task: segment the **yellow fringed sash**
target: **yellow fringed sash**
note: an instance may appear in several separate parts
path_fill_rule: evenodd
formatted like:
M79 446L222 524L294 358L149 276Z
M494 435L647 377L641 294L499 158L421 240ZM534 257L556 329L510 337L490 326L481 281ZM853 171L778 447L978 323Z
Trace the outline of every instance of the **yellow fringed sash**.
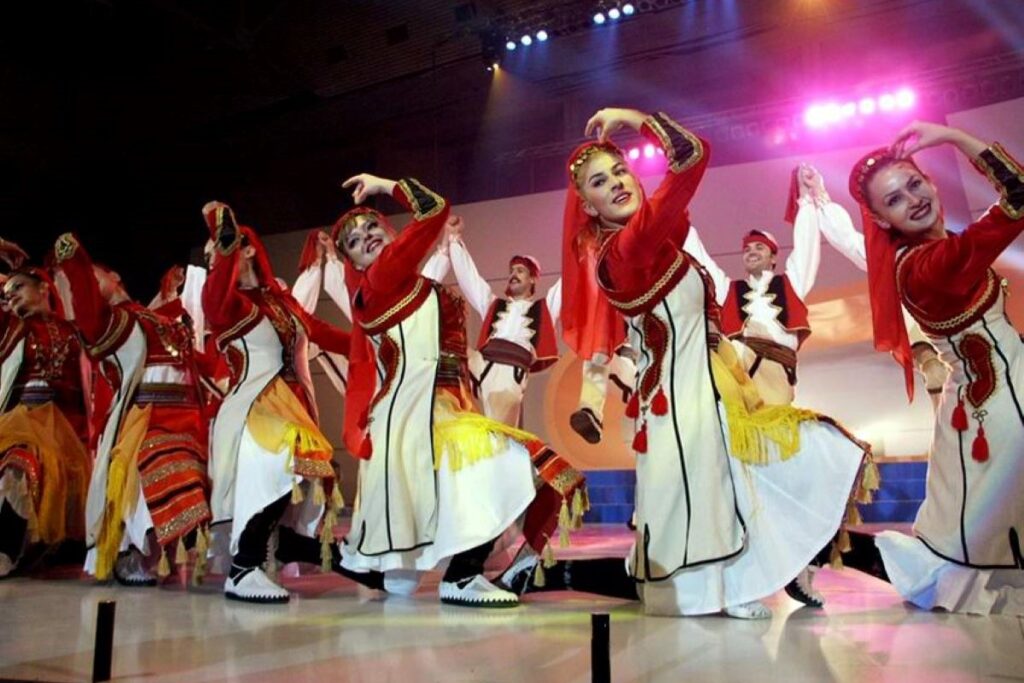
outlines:
M261 393L250 410L247 420L247 426L250 433L260 447L272 453L279 453L287 446L294 461L294 471L297 475L312 477L334 477L330 462L334 449L284 380L278 377Z
M433 437L435 459L434 470L440 469L442 460L446 457L451 471L456 471L491 457L507 448L509 439L523 443L537 439L533 434L491 419L477 413L463 410L454 397L439 391L435 400Z
M731 344L724 340L711 355L711 365L714 380L724 406L729 427L731 456L749 465L767 465L773 456L782 461L789 459L800 450L800 423L818 419L818 414L811 410L780 405L765 406L759 394L755 384L743 368Z
M100 580L109 579L117 559L124 531L124 520L134 514L142 492L138 472L137 459L149 427L152 405L148 404L143 407L133 406L129 410L112 451L108 468L105 507L102 523L96 538L96 578Z

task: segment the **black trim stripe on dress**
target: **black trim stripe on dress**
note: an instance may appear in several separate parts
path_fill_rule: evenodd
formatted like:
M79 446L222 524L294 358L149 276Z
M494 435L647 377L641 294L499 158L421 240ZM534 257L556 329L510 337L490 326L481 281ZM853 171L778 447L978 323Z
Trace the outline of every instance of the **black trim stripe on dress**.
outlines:
M964 451L964 432L957 431L957 437L962 479L962 496L960 514L960 532L962 548L964 555L964 563L968 565L970 561L966 533L966 511L968 492L968 486L966 466ZM952 336L948 336L947 340L962 367L969 384L973 382L969 368ZM958 405L963 399L964 386L957 386L957 393Z
M379 557L394 552L398 553L407 552L411 552L429 546L433 545L433 541L428 541L405 548L392 548L378 552L372 553L363 552L362 547L366 537L366 520L363 519L360 532L360 541L355 552L365 557ZM345 545L350 545L346 537L343 541Z
M314 358L322 363L326 364L337 377L345 388L347 389L347 379L344 373L340 369L327 352L322 351Z
M675 407L676 393L675 379L676 375L676 349L678 337L672 314L666 299L663 299L661 303L666 315L666 320L671 332L671 345L665 350L671 354L670 358L669 391L670 399L669 413L672 417L672 421L683 482L687 512L686 531L684 537L684 565L688 564L689 545L693 516L693 510L689 486L686 457Z
M1008 388L1009 388L1014 405L1022 425L1024 425L1024 413L1019 402L1013 382L1010 376L1010 368L1009 363L1001 348L999 343L983 318L981 320L983 328L988 335L996 352L1000 357L1004 364L1004 371Z
M238 340L242 346L243 371L238 381L229 394L231 396L237 394L245 383L248 377L250 364L249 359L250 354L249 352L248 345L244 337L244 336L238 338ZM280 374L280 369L275 375L275 377Z
M395 405L404 380L407 360L407 353L404 334L404 321L397 325L401 355L401 369L397 381L392 389L388 409L386 424L384 457L385 509L385 521L389 550L394 552L394 547L390 519L390 487L389 474L391 430Z
M948 556L939 551L930 544L919 534L914 537L925 546L930 551L935 555L940 558L956 565L976 569L986 570L1009 569L1019 569L1015 564L1001 565L1003 564L979 564L964 562Z
M637 583L644 583L648 582L655 583L670 580L679 572L693 569L701 567L705 565L728 561L740 555L745 549L745 544L741 543L740 547L736 550L726 555L707 559L692 563L678 566L665 575L660 577L652 577L648 576L647 580L635 579Z

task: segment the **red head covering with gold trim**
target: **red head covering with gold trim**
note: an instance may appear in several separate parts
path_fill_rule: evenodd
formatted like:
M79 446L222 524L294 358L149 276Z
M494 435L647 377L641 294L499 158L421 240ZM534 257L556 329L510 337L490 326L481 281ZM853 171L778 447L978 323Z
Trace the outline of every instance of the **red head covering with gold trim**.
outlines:
M626 160L620 148L611 143L587 142L576 148L568 158L568 186L563 218L562 271L562 304L561 315L563 340L581 359L591 359L597 352L610 357L625 339L625 328L620 314L613 308L599 288L596 274L597 258L601 245L596 219L585 212L577 183L578 174L592 154L603 151Z
M46 287L47 293L47 300L51 311L57 316L61 318L66 318L66 312L58 290L54 281L46 270L38 267L22 266L7 274L7 280L20 274L25 275L42 283Z
M870 205L867 193L867 183L881 169L896 163L908 163L925 176L911 157L897 157L890 148L879 148L864 155L853 167L849 181L849 191L860 207L865 239L869 289L875 350L890 352L903 369L907 395L912 401L914 392L913 359L896 280L896 256L899 249L920 242L919 238L909 237L894 229L883 229Z

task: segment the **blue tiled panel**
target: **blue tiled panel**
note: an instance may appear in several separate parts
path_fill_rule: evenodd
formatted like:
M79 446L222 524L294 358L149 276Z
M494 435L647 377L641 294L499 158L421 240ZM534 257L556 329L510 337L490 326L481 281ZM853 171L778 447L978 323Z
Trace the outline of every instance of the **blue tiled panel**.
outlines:
M865 522L912 522L924 496L927 462L910 462L906 463L880 463L881 486L875 497L875 503L859 506ZM632 516L635 486L635 472L631 470L601 470L586 472L592 509L585 516L585 521L592 523L626 523Z

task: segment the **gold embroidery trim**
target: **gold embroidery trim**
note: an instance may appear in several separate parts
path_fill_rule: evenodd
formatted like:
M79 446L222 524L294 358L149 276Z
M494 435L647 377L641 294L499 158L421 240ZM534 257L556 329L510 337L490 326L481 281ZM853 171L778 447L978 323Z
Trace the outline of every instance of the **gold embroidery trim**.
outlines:
M71 258L76 253L79 243L72 233L68 232L61 235L57 238L54 249L57 263L59 264L64 262Z
M242 329L248 325L259 316L259 310L254 304L249 312L238 322L226 331L217 337L217 342L218 346L222 346L231 339Z
M996 177L994 169L980 156L975 159L975 166L985 173L989 180L1000 192L1001 197L998 205L1011 220L1018 220L1024 217L1024 207L1017 209L1010 205L1006 196L1005 187ZM994 143L986 150L989 151L1024 183L1024 170L1005 150L999 143Z
M704 149L700 139L681 126L664 113L660 112L655 115L649 116L644 122L658 138L670 162L670 170L675 173L680 173L690 168L700 161L704 155ZM685 159L681 160L676 159L678 153L671 141L671 138L662 124L662 120L670 127L687 139L693 147L693 153Z
M377 318L367 323L362 323L363 329L375 329L381 327L383 323L409 305L418 296L422 289L424 281L422 278L417 278L416 283L411 292Z
M632 301L624 302L617 301L609 297L609 301L617 308L624 310L631 310L644 306L657 296L677 272L684 262L682 255L677 253L676 258L666 271L647 292Z
M920 308L911 302L905 295L902 285L902 272L906 261L911 252L921 247L914 247L906 252L897 265L896 277L901 299L918 314L914 316L922 325L935 330L947 330L959 327L975 316L984 308L991 305L989 299L992 294L997 282L997 278L993 270L987 271L987 279L984 292L973 304L964 311L950 319L934 322L929 320L924 316L920 314Z
M445 200L439 195L428 189L424 185L414 178L398 180L398 184L408 199L413 209L414 218L417 220L424 220L434 216L441 212L445 206ZM425 213L412 188L413 183L420 190L431 197L435 200L435 207Z
M89 355L98 358L107 354L114 344L121 336L128 325L132 321L127 312L122 309L114 308L107 329L100 338L95 345L90 345L88 348Z

